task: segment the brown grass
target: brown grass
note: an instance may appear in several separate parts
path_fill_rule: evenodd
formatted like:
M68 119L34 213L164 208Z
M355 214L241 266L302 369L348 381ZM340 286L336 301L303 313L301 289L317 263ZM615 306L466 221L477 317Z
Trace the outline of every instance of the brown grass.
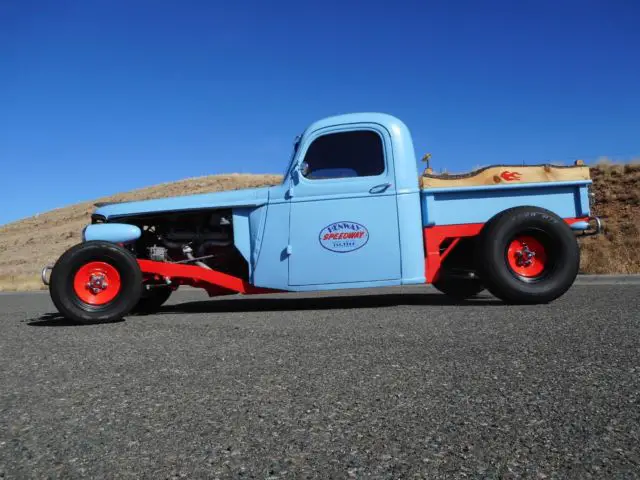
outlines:
M590 170L594 183L592 191L595 195L593 213L603 219L606 231L602 235L582 240L582 261L581 270L585 273L608 274L608 273L635 274L640 273L640 225L640 162L617 164L607 161L602 161Z
M612 273L631 274L640 272L640 225L640 163L617 164L603 160L591 169L595 199L593 212L605 221L605 234L582 240L582 272L603 274ZM90 215L94 208L93 201L58 209L0 227L0 290L26 290L42 288L39 275L42 266L54 262L62 252L80 241L81 230L89 221ZM130 201L253 187L277 184L282 178L276 175L249 175L233 174L195 178L164 184L103 198L95 201Z
M44 288L40 280L40 270L44 265L53 263L68 248L81 241L80 235L83 227L90 222L90 216L94 209L93 202L130 201L246 188L278 184L282 178L277 175L254 175L232 174L188 179L176 182L158 185L54 210L0 227L0 291L21 290L30 290Z

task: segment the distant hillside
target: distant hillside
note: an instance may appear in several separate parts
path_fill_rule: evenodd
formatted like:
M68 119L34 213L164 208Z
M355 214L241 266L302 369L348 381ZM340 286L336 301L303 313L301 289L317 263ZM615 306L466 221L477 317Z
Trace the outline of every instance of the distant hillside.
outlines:
M19 290L44 288L39 277L39 273L43 266L53 262L68 248L81 241L81 230L90 221L90 216L95 208L93 204L97 202L122 201L131 201L166 197L272 185L279 183L283 177L276 175L258 175L232 174L194 178L150 187L98 199L54 210L0 227L0 290Z
M80 241L81 229L87 224L95 202L139 200L278 184L282 177L275 175L250 175L232 174L189 179L155 186L58 209L0 227L0 290L18 290L40 288L39 271L45 264L54 262L63 251ZM591 168L595 195L594 213L602 217L606 227L605 235L582 240L582 264L581 269L583 273L640 273L640 163L624 164L599 164Z
M604 274L609 273L634 274L640 273L640 194L640 163L635 162L626 164L601 163L590 169L594 185L593 191L595 195L593 213L603 219L605 230L603 235L582 240L582 270L586 273Z

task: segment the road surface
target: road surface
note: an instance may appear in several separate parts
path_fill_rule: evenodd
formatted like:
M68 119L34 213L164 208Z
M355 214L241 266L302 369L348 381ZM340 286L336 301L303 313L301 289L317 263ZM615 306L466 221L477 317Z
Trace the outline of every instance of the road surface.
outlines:
M506 306L486 295L472 302L456 304L427 287L358 291L354 298L344 293L208 300L198 291L179 292L161 313L104 325L78 326L57 317L46 293L0 295L0 478L536 478L639 478L640 466L640 284L592 281L579 284L553 304L537 306Z

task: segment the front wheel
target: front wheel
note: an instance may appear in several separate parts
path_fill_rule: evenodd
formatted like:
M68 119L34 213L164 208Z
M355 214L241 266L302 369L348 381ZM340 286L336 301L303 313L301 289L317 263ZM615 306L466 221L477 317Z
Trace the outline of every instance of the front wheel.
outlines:
M549 302L563 295L572 285L578 273L580 258L579 248L574 234L564 220L548 210L535 207L517 207L502 212L488 223L481 235L476 256L478 271L483 282L491 293L506 302L532 304Z
M53 302L59 312L69 319L81 323L109 322L121 319L128 314L140 299L142 288L142 275L135 257L127 250L115 244L101 241L91 241L74 246L63 254L54 265L50 279L50 294Z

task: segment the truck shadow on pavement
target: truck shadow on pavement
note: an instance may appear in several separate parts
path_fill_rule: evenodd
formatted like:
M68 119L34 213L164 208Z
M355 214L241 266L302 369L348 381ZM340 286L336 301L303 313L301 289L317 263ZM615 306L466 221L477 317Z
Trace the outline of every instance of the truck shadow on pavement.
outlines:
M274 298L265 297L257 298L233 298L213 300L194 301L165 305L157 314L194 313L221 313L244 312L277 311L352 309L380 308L400 306L470 306L505 305L501 301L488 296L465 300L456 300L441 294L419 293L420 294L405 293L401 294L380 294L345 296L298 297L288 298L284 297Z
M504 306L504 303L486 294L467 300L457 300L440 293L400 293L396 294L379 294L346 296L283 297L274 298L266 297L238 297L181 302L164 306L158 312L148 315L157 315L187 313L224 313L274 311L294 311L317 310L382 308L401 306L448 306L463 307L486 306ZM42 315L25 322L30 326L46 326L55 327L89 325L93 324L79 324L67 319L60 314L56 312ZM128 316L133 319L141 314Z
M97 325L89 323L85 324L75 322L66 318L58 312L44 314L38 317L26 320L25 323L30 326L49 327L73 327ZM124 318L121 320L112 323L120 323L124 321Z

